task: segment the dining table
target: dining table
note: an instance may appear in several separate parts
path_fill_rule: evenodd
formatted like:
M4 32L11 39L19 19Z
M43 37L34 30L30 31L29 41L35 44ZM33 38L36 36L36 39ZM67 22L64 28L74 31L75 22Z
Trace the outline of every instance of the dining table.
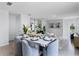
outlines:
M37 44L40 48L39 51L40 49L43 53L42 54L44 53L46 56L47 52L47 48L49 45L51 43L57 40L58 39L54 37L50 38L45 38L47 39L41 38L35 38L34 40L34 37L23 37L23 41L24 40L28 41L29 45L33 47L37 48ZM48 39L50 40L45 40Z
M48 54L48 52L50 52L49 54L52 53L52 52L55 53L54 55L56 54L57 55L59 53L57 52L58 51L58 43L56 43L58 40L56 37L48 37L48 36L45 36L44 35L39 37L39 36L34 36L34 37L28 36L28 37L24 37L24 36L16 36L16 41L18 39L18 42L19 40L24 40L27 41L30 47L35 48L35 49L39 49L39 53L41 51L44 56L46 56ZM50 45L52 46L50 47ZM21 48L23 48L21 47ZM51 50L49 51L49 50ZM51 55L53 55L51 54ZM19 45L19 44L18 44ZM53 44L53 45L52 44ZM48 51L48 52L47 51ZM57 52L57 53L56 52Z
M43 47L47 47L50 43L55 41L58 40L54 37L53 36L51 40L47 40L43 38L34 39L34 37L31 38L31 37L26 38L28 37L23 37L23 39L29 42L31 42L39 45Z

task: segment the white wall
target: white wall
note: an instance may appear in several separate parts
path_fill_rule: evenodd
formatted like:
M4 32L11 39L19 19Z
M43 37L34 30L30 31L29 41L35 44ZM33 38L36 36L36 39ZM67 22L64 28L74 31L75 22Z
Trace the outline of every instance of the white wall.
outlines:
M21 15L19 14L20 15L16 15L16 35L18 35L22 33L21 30Z
M9 38L9 35L11 37L12 34L11 33L13 33L14 35L13 38L15 35L20 34L22 33L22 27L24 23L24 24L29 26L30 25L30 19L29 16L27 16L26 14L22 14L19 16L19 15L15 16L14 15L9 15L9 12L4 10L0 10L0 46L3 46L9 44L9 40L10 38ZM11 33L9 33L9 30L11 30ZM11 27L9 28L9 26ZM11 17L8 17L11 16ZM16 26L16 29L15 29ZM17 19L15 20L15 19ZM11 20L9 21L9 20ZM20 18L21 17L21 18ZM11 22L10 21L11 21ZM10 23L9 23L10 22ZM18 29L18 30L17 30Z
M1 10L0 11L0 46L1 46L5 45L9 43L9 17L8 19L9 16L7 11Z
M57 37L61 37L63 34L63 20L61 19L53 19L55 20L51 19L53 20L47 20L46 23L46 28L47 32L50 32L51 34L51 32L55 34ZM57 23L55 22L60 22L61 24L60 28L50 28L49 25L51 23Z
M21 29L20 25L21 25L20 19L20 15L16 14L11 14L10 12L9 17L9 40L14 40L17 34L18 36L21 32L20 29Z
M64 18L63 21L63 38L68 39L70 39L70 25L73 24L74 24L75 27L78 23L79 24L78 20L79 22L79 19L71 17L72 18Z
M9 40L14 40L14 39L16 35L16 15L13 14L9 14Z
M30 17L26 14L21 14L21 31L23 31L23 24L29 26L30 26Z

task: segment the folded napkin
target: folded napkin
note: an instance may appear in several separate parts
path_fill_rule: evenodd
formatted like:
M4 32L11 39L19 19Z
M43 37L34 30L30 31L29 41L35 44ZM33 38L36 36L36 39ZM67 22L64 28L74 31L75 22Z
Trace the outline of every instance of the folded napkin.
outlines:
M48 46L48 44L41 44L42 47L44 47Z
M45 35L44 40L52 40L47 36L46 37Z
M29 45L34 48L38 49L39 48L38 44L31 41L28 41Z

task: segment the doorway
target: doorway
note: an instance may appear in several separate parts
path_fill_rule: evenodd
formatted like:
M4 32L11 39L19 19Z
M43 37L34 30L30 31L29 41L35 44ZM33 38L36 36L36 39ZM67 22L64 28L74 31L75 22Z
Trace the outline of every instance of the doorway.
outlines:
M20 15L18 14L14 14L10 13L9 16L9 41L13 41L15 39L16 35L19 35L20 33L20 23L21 25L20 20Z

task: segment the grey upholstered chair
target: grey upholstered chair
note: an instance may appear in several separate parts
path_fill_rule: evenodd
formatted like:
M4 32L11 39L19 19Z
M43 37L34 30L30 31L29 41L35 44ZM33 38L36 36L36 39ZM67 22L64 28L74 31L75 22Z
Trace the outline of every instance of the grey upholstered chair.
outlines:
M16 48L16 55L18 56L22 56L22 39L21 41L22 37L23 36L18 36L15 38Z
M32 51L31 48L26 40L22 40L22 52L23 56L31 56L32 55Z
M50 43L47 48L47 53L46 51L47 55L48 56L58 56L58 40L54 40L56 41Z
M38 56L39 54L39 49L36 49L36 48L29 45L30 43L31 45L31 43L25 40L22 40L22 48L23 56Z
M32 56L39 56L40 55L39 52L39 45L38 44L31 41L28 41L29 45L31 48L32 52Z

